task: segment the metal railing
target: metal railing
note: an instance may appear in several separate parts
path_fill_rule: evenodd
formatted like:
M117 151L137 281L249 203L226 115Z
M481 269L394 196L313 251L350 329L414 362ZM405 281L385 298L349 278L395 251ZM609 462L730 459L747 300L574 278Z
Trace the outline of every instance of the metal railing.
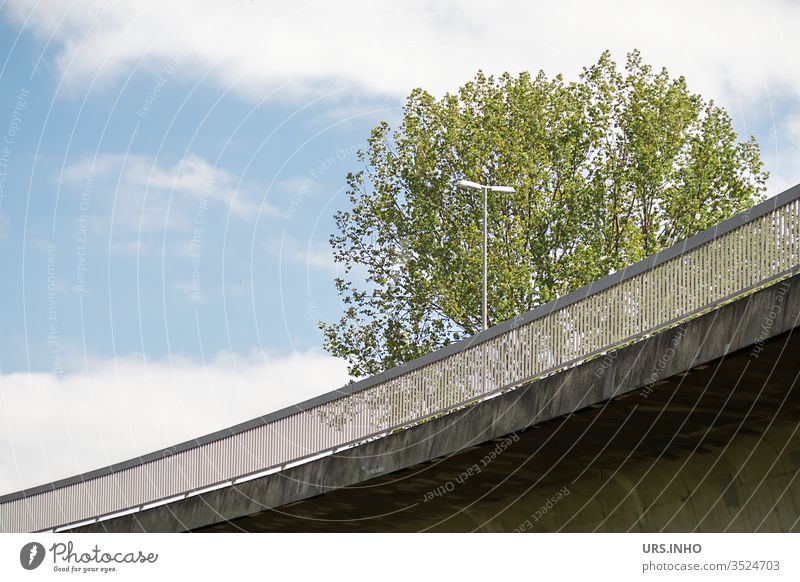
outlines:
M619 272L468 339L388 371L286 409L149 455L40 487L0 497L0 531L51 530L109 518L249 480L381 436L434 415L443 414L641 338L796 271L800 261L800 185L722 223Z

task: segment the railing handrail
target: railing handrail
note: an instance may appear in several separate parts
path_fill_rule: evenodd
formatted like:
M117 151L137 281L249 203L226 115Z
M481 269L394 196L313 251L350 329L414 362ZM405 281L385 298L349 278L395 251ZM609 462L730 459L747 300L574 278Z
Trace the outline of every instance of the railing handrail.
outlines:
M495 338L627 280L692 250L800 198L800 184L793 187L750 208L743 212L659 252L576 290L481 332L406 363L337 389L276 411L196 438L137 457L45 484L0 496L0 504L18 500L88 481L142 465L223 439L243 433L367 389L414 371Z

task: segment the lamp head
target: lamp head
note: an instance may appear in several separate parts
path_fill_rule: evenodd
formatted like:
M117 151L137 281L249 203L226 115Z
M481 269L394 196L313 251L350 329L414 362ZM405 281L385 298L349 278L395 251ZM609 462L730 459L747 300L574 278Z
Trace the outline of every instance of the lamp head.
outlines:
M486 188L493 192L512 193L516 192L514 188L509 186L485 186L481 184L474 182L466 180L459 180L456 184L457 187L467 189L480 190Z
M466 180L459 180L455 185L460 188L473 189L478 190L484 187L480 184L474 182Z

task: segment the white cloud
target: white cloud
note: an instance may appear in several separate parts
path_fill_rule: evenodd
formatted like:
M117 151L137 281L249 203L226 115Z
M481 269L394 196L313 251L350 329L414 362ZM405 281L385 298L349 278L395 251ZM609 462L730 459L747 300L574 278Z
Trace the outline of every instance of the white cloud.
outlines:
M549 73L576 74L580 66L592 63L603 49L610 48L620 58L634 46L643 50L648 61L685 73L693 86L717 96L742 97L763 97L765 88L796 93L796 55L800 53L800 40L793 27L800 19L800 6L790 2L766 3L682 0L658 5L627 0L591 3L577 0L554 3L506 2L490 5L475 1L432 3L421 0L398 3L347 0L340 2L248 2L121 0L114 2L41 0L33 4L24 0L11 0L6 4L12 17L60 46L56 62L70 85L119 77L136 67L154 71L181 56L177 74L208 75L226 89L232 88L257 98L288 81L291 90L327 90L354 83L373 93L403 96L411 87L421 85L439 92L456 88L480 67L492 72L545 69Z
M89 190L92 198L101 198L105 204L101 206L110 214L104 218L111 219L111 206L113 202L113 224L115 229L122 228L131 233L162 233L166 230L179 231L190 231L195 223L206 221L208 213L221 211L243 220L252 220L260 213L275 217L279 214L271 205L259 203L257 190L251 186L244 187L237 176L223 168L216 167L201 157L191 153L173 165L161 165L152 157L129 154L101 153L96 156L88 157L66 167L62 182L76 190L78 200L81 191ZM126 240L117 243L130 246L132 241ZM139 249L138 241L134 246Z
M132 356L113 360L89 360L84 371L70 372L59 379L52 373L13 373L0 376L0 494L44 483L117 462L185 441L282 408L342 386L347 382L346 363L316 351L276 357L220 355L205 364L177 357L171 362L155 362Z
M257 103L269 97L330 96L327 112L336 113L354 93L340 90L355 86L357 95L402 98L413 87L422 86L439 95L457 89L480 68L490 73L543 70L575 78L583 66L594 63L603 49L610 49L619 62L633 48L641 49L647 62L685 76L691 89L726 106L746 135L758 128L766 159L779 156L762 133L772 130L782 143L790 139L783 126L787 116L798 113L800 37L794 27L800 19L800 4L788 1L765 3L725 0L681 0L658 4L628 0L608 2L563 1L546 3L517 0L492 4L470 0L431 3L424 0L392 3L345 0L339 2L299 1L290 3L196 0L36 1L10 0L4 5L7 16L54 47L56 66L68 90L111 86L138 69L157 79L167 67L173 76L213 83ZM771 179L772 190L797 181L797 174ZM796 140L787 144L790 151L800 146Z
M800 182L800 109L786 115L781 124L781 131L773 134L774 139L778 142L764 157L765 166L771 171L770 182L775 192L780 192L789 188Z
M291 236L286 234L280 239L274 239L264 243L263 248L269 254L278 258L280 262L286 262L306 267L308 269L317 269L331 273L338 274L342 271L342 267L334 261L332 250L328 243L320 243L312 241L308 241L304 244L298 242Z

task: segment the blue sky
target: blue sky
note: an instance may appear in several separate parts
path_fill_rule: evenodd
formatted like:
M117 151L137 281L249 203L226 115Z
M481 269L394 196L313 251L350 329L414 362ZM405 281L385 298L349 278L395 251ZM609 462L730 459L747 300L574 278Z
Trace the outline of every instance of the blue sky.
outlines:
M620 62L628 50L639 47L648 62L686 76L691 88L727 107L740 133L757 135L770 177L770 195L800 181L800 114L796 55L798 10L789 3L746 4L677 2L654 10L630 1L604 5L504 3L492 11L470 2L388 4L299 2L286 7L260 2L71 2L6 0L0 9L0 267L0 493L44 482L184 440L335 388L346 382L345 365L323 354L316 321L336 319L340 306L332 283L337 271L328 247L335 211L346 206L345 174L359 168L355 155L380 119L396 124L407 91L421 85L438 95L454 90L481 68L490 73L546 70L573 78L608 47Z
M335 269L327 247L334 212L345 203L344 174L357 167L355 153L378 119L397 117L397 100L363 97L345 87L334 94L245 102L236 94L198 85L177 76L178 61L153 74L134 75L117 93L108 87L64 93L51 64L56 56L25 34L16 45L4 77L2 107L21 128L14 134L3 207L4 272L20 274L5 279L4 300L18 308L2 310L1 360L4 372L51 369L58 348L65 371L78 367L82 351L101 358L138 351L154 359L177 353L197 358L224 350L247 352L256 349L278 354L320 346L315 318L335 316L337 305L330 282ZM48 258L55 256L55 314L48 308ZM356 104L342 119L331 119L329 109ZM54 322L58 329L57 341L48 341ZM11 39L13 28L6 23L3 39Z

